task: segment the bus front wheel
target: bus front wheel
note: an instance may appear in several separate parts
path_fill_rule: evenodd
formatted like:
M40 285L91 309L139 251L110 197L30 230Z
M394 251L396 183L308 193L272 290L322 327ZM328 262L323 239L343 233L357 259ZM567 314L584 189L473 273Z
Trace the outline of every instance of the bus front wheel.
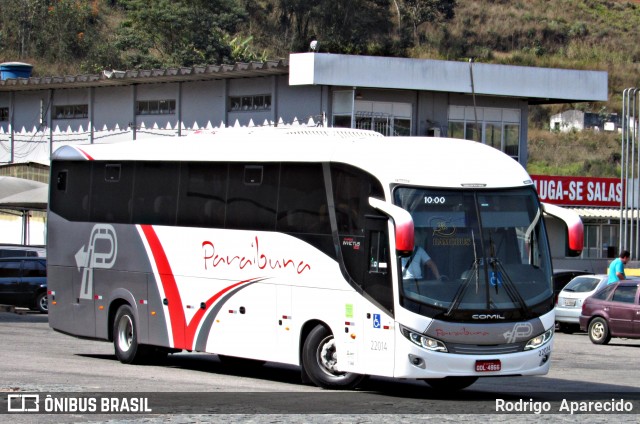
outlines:
M304 343L302 355L302 364L310 380L317 386L326 389L353 389L363 380L364 376L359 374L339 371L339 356L335 344L335 340L333 335L324 325L317 325L309 334Z

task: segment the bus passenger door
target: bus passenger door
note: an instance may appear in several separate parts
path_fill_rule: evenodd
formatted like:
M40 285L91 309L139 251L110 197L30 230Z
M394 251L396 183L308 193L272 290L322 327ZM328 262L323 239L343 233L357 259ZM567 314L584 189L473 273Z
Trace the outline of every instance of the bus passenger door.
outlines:
M362 356L366 363L366 368L374 374L386 376L393 376L394 351L393 294L389 245L389 219L385 216L366 216L365 246L368 263L362 277L362 287L364 291L374 302L366 302L366 307L362 310L364 327L364 346L362 346Z

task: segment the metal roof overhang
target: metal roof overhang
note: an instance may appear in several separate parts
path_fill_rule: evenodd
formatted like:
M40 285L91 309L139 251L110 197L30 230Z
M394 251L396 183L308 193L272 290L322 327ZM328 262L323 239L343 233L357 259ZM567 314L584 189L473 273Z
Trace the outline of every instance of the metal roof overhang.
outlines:
M636 208L632 211L623 210L621 214L621 209L609 208L599 208L577 207L566 207L572 210L576 213L582 218L589 219L605 219L610 220L614 219L619 220L622 214L623 219L626 218L631 218L635 219L639 217L639 212Z
M289 85L326 85L447 92L471 94L471 68L469 63L448 61L313 53L290 54L289 60L213 65L147 70L108 71L98 74L21 78L0 81L0 92L116 86L243 78L289 74ZM499 96L526 99L531 104L560 103L607 100L607 72L527 67L473 63L474 90L476 95Z
M280 75L286 75L289 71L288 60L262 62L238 63L231 65L213 65L147 70L111 71L104 71L100 74L94 74L70 76L36 77L0 80L0 91L23 91L57 89L69 89L89 87L123 86L137 84L149 84L194 81L241 78Z
M513 97L526 99L532 104L579 102L590 101L606 101L608 97L608 73L604 71L592 71L545 68L448 61L332 54L301 53L290 55L289 85L323 85L446 92L472 94L471 74L476 95Z

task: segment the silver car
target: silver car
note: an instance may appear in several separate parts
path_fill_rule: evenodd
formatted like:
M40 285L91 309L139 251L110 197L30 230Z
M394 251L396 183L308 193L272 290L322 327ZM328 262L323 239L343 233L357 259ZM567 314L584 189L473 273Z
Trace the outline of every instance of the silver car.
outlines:
M608 275L604 274L590 275L578 276L572 279L562 290L559 295L555 308L555 320L558 325L561 332L570 334L580 329L579 320L581 313L583 301L608 283Z

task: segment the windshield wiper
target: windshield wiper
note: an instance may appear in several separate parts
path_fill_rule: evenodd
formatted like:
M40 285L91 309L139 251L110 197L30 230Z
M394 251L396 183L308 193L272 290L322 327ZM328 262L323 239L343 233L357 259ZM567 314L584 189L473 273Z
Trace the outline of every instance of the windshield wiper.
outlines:
M479 277L479 266L480 261L476 260L472 264L471 268L473 272L468 278L464 279L463 283L460 285L453 298L450 306L444 316L450 316L458 307L471 282L472 278L474 278L476 282L476 286L477 288Z
M451 304L449 308L445 314L445 316L450 316L457 309L469 286L471 281L472 277L475 277L476 285L476 292L478 291L480 260L477 255L476 245L475 241L474 232L472 228L471 234L472 238L472 242L474 249L474 261L471 267L472 273L469 277L465 279L463 283L460 285L453 298Z
M526 303L524 299L506 271L500 260L496 256L489 259L490 265L496 278L496 294L498 291L498 286L503 283L505 291L511 300L518 305L522 313L526 316L528 311Z

